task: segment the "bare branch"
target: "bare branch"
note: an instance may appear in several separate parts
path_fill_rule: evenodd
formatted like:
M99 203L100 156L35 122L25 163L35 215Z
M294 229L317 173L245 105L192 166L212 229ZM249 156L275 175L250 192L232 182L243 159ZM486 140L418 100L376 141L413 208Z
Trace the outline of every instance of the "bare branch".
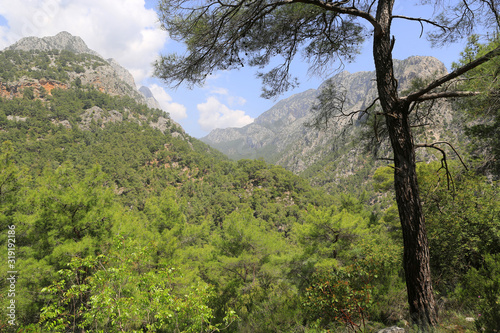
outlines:
M363 11L358 9L354 7L341 7L349 1L335 1L337 2L314 0L283 0L276 3L279 5L283 5L291 3L304 3L318 6L326 10L335 12L341 14L346 14L362 18L368 21L375 29L380 28L379 22L368 12Z
M499 11L496 7L497 5L493 2L495 1L487 0L481 0L481 2L486 3L486 4L490 9L494 16L495 21L497 25L497 29L500 28L500 15Z
M434 145L437 144L445 144L449 146L455 153L459 159L466 170L469 171L468 168L457 151L454 147L453 145L446 141L441 141L433 143Z
M441 29L445 32L449 29L448 27L438 24L437 22L422 18L418 18L410 17L399 15L393 15L392 18L396 18L408 20L413 21L418 21L421 25L423 31L423 23L427 23L432 25Z
M432 148L437 150L441 152L442 156L443 156L441 162L441 167L438 171L441 169L445 169L447 177L448 189L449 191L450 185L450 179L453 185L453 180L450 172L448 167L446 155L445 151L441 148L435 145L444 144L445 144L449 146L454 152L455 153L466 170L469 171L468 167L466 165L460 155L457 151L452 144L446 141L438 141L430 144L424 143L419 144L415 144L415 148L422 148L420 147L428 148Z
M419 148L423 147L426 148L432 148L437 150L441 152L442 156L441 163L441 167L436 171L438 172L442 169L446 170L445 171L446 176L447 180L447 186L449 191L450 189L450 181L453 186L454 189L454 184L453 179L448 167L446 153L442 148L435 146L436 143L428 144L424 143L422 144L415 144L415 148Z

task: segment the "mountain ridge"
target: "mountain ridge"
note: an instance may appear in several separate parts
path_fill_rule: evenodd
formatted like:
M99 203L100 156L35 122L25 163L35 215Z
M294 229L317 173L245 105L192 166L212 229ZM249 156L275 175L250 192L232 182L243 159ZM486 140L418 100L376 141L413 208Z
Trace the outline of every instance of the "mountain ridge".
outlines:
M135 99L140 103L148 105L148 107L161 109L161 107L151 92L151 96L145 96L141 90L137 89L135 81L131 73L114 59L110 58L106 59L97 52L89 48L85 42L81 37L73 35L66 31L62 31L54 36L38 37L26 37L9 46L4 49L6 51L32 51L36 50L45 52L57 50L60 51L68 51L77 54L89 54L104 60L112 69L108 69L102 72L96 74L101 79L99 83L96 78L90 78L84 82L94 84L98 89L105 90L113 95L129 95ZM112 76L109 83L103 82L102 78L108 77ZM114 82L113 81L117 80L123 81L127 87L122 84ZM145 86L144 89L150 90ZM91 73L83 73L89 75Z

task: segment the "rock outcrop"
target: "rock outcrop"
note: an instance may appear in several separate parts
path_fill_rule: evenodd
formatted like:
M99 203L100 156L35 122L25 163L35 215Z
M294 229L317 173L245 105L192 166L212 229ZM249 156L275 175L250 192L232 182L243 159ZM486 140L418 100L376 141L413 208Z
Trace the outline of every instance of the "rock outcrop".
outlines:
M95 105L94 107L87 109L81 116L82 119L79 125L80 130L89 130L92 122L103 128L105 127L106 123L114 123L123 121L123 115L119 112L115 110L106 111Z

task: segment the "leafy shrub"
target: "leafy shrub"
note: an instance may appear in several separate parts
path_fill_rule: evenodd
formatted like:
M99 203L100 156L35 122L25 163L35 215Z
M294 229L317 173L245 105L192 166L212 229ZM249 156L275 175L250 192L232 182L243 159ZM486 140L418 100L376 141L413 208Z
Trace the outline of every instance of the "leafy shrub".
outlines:
M464 304L476 311L477 318L475 322L478 331L489 332L499 332L500 326L500 254L494 255L485 255L485 259L483 264L479 269L471 268L464 277L464 283L458 289L457 293Z

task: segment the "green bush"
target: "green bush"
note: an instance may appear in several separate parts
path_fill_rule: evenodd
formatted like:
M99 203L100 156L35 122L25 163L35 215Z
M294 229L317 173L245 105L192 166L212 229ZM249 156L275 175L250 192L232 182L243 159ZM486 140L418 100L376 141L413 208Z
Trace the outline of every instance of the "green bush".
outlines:
M465 276L463 284L459 287L457 292L464 305L473 310L476 315L476 326L478 331L489 332L499 332L500 326L500 254L494 255L485 255L485 259L483 264L479 269L471 268Z
M372 302L372 281L375 277L374 272L364 265L355 262L354 264L344 268L325 271L318 271L312 277L312 283L306 290L303 300L302 305L309 320L319 322L324 328L328 327L335 322L345 325L349 330L358 331L362 331L365 327L368 312Z

